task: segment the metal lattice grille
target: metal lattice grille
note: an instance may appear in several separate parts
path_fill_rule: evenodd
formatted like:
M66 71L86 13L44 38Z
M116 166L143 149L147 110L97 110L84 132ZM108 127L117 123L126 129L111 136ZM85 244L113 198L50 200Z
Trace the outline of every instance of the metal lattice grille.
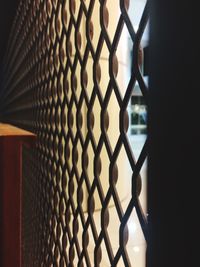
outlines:
M23 185L23 262L25 266L135 266L128 247L131 232L128 226L130 217L134 214L140 226L143 240L147 239L147 226L146 211L140 203L141 180L140 173L147 155L146 141L136 161L128 133L130 128L130 120L128 110L135 84L138 84L145 103L147 102L147 88L140 69L138 53L142 37L148 21L148 3L146 3L140 19L138 29L134 30L129 11L129 0L22 0L19 5L13 25L5 57L1 96L1 114L3 120L35 132L38 138L36 149L30 151L24 148ZM132 71L127 79L123 78L127 71L125 54L126 46L124 35L128 36L133 52ZM130 181L128 188L124 189L126 175ZM125 198L127 205L122 205ZM135 1L130 0L133 7Z

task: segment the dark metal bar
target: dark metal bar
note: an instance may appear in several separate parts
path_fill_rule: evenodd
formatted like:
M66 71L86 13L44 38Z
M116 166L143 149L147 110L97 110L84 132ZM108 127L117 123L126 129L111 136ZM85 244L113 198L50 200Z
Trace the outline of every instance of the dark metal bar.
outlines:
M199 60L199 41L196 37L198 30L198 17L197 2L191 5L184 1L161 1L151 0L150 20L151 24L150 37L149 64L150 81L149 110L148 129L149 127L149 157L148 171L149 175L148 182L149 238L147 264L148 267L162 266L162 267L189 266L197 265L199 261L199 256L197 241L199 234L199 220L197 216L199 208L198 202L199 188L198 184L199 170L199 126L198 97L199 85L198 74L199 70L196 64Z

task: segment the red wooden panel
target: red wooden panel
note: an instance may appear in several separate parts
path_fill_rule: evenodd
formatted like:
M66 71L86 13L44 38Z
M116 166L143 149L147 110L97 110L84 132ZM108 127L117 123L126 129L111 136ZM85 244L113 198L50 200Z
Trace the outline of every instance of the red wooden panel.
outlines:
M1 184L0 188L1 202L1 251L2 261L1 266L5 267L9 267L13 266L17 267L20 266L21 259L20 254L20 213L21 215L20 199L21 191L20 193L21 185L21 143L15 138L11 138L5 137L0 139L1 146L0 167L0 180Z
M25 132L19 129L11 127L0 124L0 266L5 267L21 267L21 214L22 210L21 205L21 201L22 175L22 143L31 144L35 138L35 136L29 132Z

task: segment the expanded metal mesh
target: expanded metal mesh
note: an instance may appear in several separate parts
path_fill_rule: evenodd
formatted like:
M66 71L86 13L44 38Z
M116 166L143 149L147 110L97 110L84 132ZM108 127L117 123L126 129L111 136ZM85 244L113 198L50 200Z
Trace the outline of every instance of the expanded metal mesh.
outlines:
M146 141L138 157L135 156L128 133L130 128L128 108L137 82L147 105L147 86L142 76L138 54L142 37L148 21L148 2L146 3L136 31L129 15L129 0L22 0L19 5L11 32L4 63L0 109L2 120L32 131L37 134L37 144L35 149L29 150L24 147L23 158L23 227L22 231L23 249L23 266L136 266L131 256L131 252L127 249L131 233L128 223L133 213L139 223L144 239L147 239L147 224L146 211L140 203L141 181L140 173L147 156ZM126 51L125 32L128 37L133 51L132 71L126 81L124 77L128 70L127 60L123 57ZM130 180L129 188L123 189L126 178Z

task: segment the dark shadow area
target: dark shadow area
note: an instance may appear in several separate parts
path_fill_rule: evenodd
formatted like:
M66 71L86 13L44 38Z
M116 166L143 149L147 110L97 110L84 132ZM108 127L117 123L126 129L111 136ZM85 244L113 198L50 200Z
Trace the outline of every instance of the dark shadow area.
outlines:
M2 58L5 52L8 39L9 35L13 20L19 0L1 0L0 5L0 46L0 64L2 64Z
M199 72L198 63L200 58L199 47L200 44L197 35L199 31L198 14L197 2L190 4L185 1L167 1L153 0L151 3L151 10L150 17L151 21L150 38L150 52L149 69L150 73L149 118L148 122L149 134L148 192L149 222L148 267L176 267L197 266L199 261L198 237L199 237L199 218L198 214L199 206L199 149L200 145L199 138L200 133L199 126Z
M18 3L19 5L19 0L1 0L0 3L0 97L1 95L1 91L2 71L3 57L5 53L10 31L12 26L13 20L17 9ZM1 110L0 108L0 121L2 121L2 117Z

